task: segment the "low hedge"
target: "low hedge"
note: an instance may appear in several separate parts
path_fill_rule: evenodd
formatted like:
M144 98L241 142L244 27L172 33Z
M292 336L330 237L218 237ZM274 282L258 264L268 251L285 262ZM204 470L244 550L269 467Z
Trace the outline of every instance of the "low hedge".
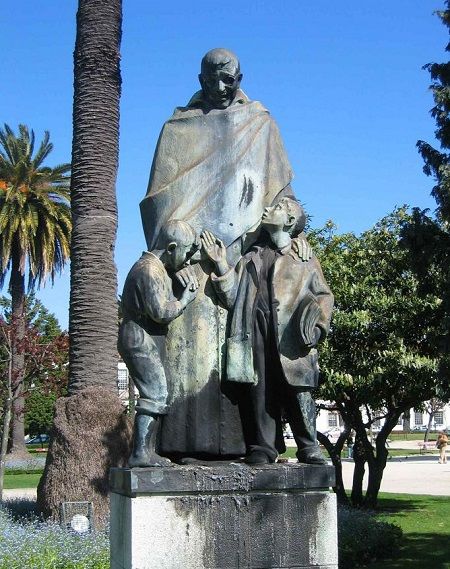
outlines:
M380 521L375 518L374 513L358 509L338 507L338 531L339 569L350 569L363 566L370 562L375 560L395 557L399 549L403 535L401 528L393 524Z

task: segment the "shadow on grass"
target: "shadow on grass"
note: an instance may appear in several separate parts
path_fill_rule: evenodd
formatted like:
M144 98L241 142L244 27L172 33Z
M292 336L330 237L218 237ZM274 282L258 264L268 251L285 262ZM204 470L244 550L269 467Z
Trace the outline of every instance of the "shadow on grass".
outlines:
M368 565L372 569L423 569L450 569L450 533L448 521L450 517L450 500L446 497L423 495L395 494L396 495L382 494L379 499L378 508L376 514L378 519L398 525L402 528L404 535L398 555L395 559L378 562Z
M398 555L395 559L384 560L373 563L367 566L368 569L450 569L449 536L442 534L430 533L424 534L412 533L404 536L404 540Z

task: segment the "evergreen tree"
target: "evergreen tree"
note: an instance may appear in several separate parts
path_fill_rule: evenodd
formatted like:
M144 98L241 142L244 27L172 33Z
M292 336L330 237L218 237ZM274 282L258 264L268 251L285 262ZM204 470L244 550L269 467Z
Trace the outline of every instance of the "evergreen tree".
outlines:
M436 123L435 135L440 147L438 148L422 140L416 143L424 162L423 172L434 179L434 186L431 193L437 204L435 215L430 215L428 210L413 209L413 218L403 225L403 242L410 252L411 261L420 280L422 293L432 292L441 298L441 324L436 334L435 342L441 352L440 370L444 387L450 386L450 209L450 61L442 63L429 63L423 67L430 73L432 82L430 88L433 95L434 105L430 112ZM450 0L446 0L446 9L436 13L448 30L450 30ZM450 41L446 47L446 51L450 52Z

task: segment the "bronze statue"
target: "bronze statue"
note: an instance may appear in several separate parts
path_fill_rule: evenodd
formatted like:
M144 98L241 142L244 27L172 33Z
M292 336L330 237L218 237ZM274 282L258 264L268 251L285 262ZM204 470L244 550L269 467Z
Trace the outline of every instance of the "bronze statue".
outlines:
M314 347L327 331L332 297L303 231L304 215L296 202L290 185L292 172L277 126L263 105L248 98L240 88L242 76L238 59L232 52L220 48L209 51L203 58L199 78L201 88L184 107L178 107L162 128L152 165L147 194L141 204L143 225L149 251L159 247L160 237L171 220L184 220L198 234L203 233L203 251L192 252L190 269L184 268L171 278L174 294L178 286L190 288L195 279L195 297L170 323L160 340L164 345L163 367L167 383L166 414L162 416L158 448L150 451L177 461L187 457L211 459L247 456L248 462L272 462L282 449L279 415L283 409L288 415L299 446L299 459L308 462L321 462L315 440L314 424L310 424L314 405L309 391L317 383L317 356ZM212 268L211 247L219 245L223 264L238 290L243 286L245 269L255 263L260 252L264 259L263 271L253 293L269 302L272 293L282 312L279 320L284 326L282 337L276 337L272 307L265 317L268 337L260 330L244 343L240 326L263 326L262 321L246 318L254 299L237 293L233 302L214 278L209 278ZM264 445L253 435L260 421L255 418L255 408L268 402L258 393L265 384L272 386L276 397L285 397L263 424L272 421ZM296 211L295 231L286 231L286 224L273 233L267 220L281 212L284 217L288 210ZM278 360L277 368L266 372L263 361L255 362L254 353ZM243 385L255 369L258 385ZM278 258L281 238L290 252ZM132 457L130 464L139 465L142 459ZM254 350L257 337L262 349ZM224 276L217 265L218 279ZM294 397L291 408L286 402Z

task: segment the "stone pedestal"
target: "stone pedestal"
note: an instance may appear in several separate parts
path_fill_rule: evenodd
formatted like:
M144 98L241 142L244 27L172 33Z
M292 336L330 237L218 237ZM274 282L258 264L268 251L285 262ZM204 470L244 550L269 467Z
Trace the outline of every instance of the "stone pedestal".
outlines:
M337 569L337 523L335 495L328 490L334 481L334 469L329 466L315 466L295 464L278 464L255 467L235 463L217 464L209 466L176 466L169 468L111 469L111 569L265 569L306 568Z

